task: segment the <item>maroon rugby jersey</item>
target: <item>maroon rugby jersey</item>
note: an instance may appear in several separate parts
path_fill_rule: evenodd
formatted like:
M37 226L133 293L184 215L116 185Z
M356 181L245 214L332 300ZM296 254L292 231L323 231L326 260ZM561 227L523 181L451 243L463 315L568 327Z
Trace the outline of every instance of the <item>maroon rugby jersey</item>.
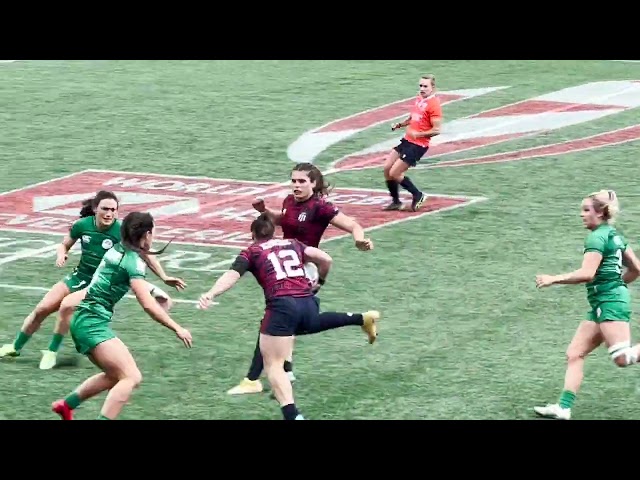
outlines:
M317 248L326 229L335 216L339 213L339 209L330 202L319 196L315 195L303 202L297 202L291 193L284 200L282 206L282 215L280 223L284 238L294 238L302 242L306 245Z
M242 275L249 270L263 289L267 303L272 298L285 296L304 297L313 295L310 282L305 275L304 266L304 252L306 245L294 239L274 239L254 243L240 253L231 268Z

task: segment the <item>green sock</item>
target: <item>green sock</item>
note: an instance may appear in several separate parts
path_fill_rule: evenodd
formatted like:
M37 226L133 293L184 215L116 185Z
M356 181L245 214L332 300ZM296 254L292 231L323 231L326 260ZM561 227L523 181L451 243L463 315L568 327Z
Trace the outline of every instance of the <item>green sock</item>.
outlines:
M65 401L70 408L72 409L76 409L82 402L82 401L76 392L72 392L72 393L68 395L65 399Z
M31 337L31 335L28 335L21 331L20 331L15 341L14 342L14 347L16 351L20 351L29 340Z
M97 419L98 420L112 420L107 417L101 414L100 414Z
M574 402L576 397L575 393L568 390L564 390L561 394L559 401L559 405L563 408L571 408Z
M48 348L49 351L56 352L58 351L64 338L64 335L56 333L55 333L52 338Z

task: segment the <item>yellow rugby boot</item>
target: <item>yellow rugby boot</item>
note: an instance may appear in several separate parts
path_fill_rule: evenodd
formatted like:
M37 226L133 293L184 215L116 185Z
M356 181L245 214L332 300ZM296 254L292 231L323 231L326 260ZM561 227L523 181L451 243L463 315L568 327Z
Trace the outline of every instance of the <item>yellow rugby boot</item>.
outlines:
M380 312L376 311L369 311L362 314L364 323L361 328L367 334L369 343L372 344L376 341L377 335L377 322L380 318Z
M245 377L238 385L228 390L227 394L232 395L239 395L261 393L263 389L262 381L258 380L253 381Z

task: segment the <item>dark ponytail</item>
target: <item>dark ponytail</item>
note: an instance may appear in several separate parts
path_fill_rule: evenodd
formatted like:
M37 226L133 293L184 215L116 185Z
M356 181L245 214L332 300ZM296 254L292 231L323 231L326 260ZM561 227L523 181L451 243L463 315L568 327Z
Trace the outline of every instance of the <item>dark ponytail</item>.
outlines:
M160 251L144 250L140 247L140 241L147 232L151 232L154 227L154 221L152 215L146 212L131 212L123 219L121 226L121 244L126 248L134 251L139 254L150 255L159 255L163 253L172 241L171 239Z
M87 199L82 202L82 207L79 214L80 218L83 218L91 216L95 216L95 211L102 200L111 199L115 201L119 205L119 201L117 197L114 193L110 191L106 191L102 190L97 193L95 197Z

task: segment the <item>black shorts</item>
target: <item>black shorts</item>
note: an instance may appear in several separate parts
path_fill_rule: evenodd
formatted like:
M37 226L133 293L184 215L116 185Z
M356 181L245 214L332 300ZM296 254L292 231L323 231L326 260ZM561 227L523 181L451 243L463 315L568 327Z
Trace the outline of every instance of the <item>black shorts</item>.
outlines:
M294 336L307 330L309 326L315 322L319 314L319 302L315 296L303 297L290 297L277 297L268 302L265 310L265 314L261 322L260 333L272 336Z
M413 143L409 141L404 138L402 138L400 142L394 149L396 151L400 154L400 159L412 167L415 167L420 159L427 153L429 147L424 147Z

